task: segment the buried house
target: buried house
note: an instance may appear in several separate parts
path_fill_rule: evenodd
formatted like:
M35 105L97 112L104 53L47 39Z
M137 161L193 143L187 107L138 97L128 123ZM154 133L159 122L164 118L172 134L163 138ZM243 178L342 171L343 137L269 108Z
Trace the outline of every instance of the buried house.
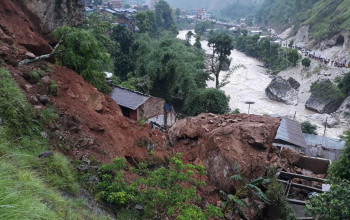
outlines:
M136 121L143 119L150 123L155 122L161 126L166 127L163 125L171 126L175 121L175 113L173 109L169 107L166 103L164 99L150 96L139 92L130 90L126 88L115 86L112 91L110 95L113 100L117 102L121 109L124 116Z

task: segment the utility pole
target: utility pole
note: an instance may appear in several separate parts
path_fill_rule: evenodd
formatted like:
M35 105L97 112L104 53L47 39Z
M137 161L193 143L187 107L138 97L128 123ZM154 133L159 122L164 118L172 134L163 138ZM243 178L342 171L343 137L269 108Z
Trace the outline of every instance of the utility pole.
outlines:
M255 102L250 101L246 101L248 102L245 102L245 104L248 104L248 115L250 111L250 106L251 104L255 104Z

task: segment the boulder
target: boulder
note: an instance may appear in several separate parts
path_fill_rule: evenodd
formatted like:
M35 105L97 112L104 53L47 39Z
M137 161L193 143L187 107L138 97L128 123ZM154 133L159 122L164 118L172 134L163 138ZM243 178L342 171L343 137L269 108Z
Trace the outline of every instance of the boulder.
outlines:
M327 113L329 114L335 112L341 105L344 99L343 95L332 82L328 79L320 81L312 86L311 93L311 95L307 101L305 105L306 108L313 111L323 114L323 113Z
M297 89L295 90L299 89L300 85L300 83L293 78L291 77L289 77L287 81L293 89Z
M284 79L283 78L278 76L274 78L266 89L265 91L267 96L272 100L285 103L285 104L290 105L297 105L298 101L298 94L296 90Z
M240 114L215 116L213 117L208 114L202 114L195 117L190 117L176 122L169 131L169 138L174 146L174 150L178 152L183 152L183 159L188 162L201 161L207 170L209 179L212 184L228 193L232 193L236 187L230 177L235 174L234 169L237 162L241 169L241 173L244 178L251 179L264 175L270 163L268 159L268 155L270 150L280 122L280 118L276 118L252 115ZM218 126L226 122L226 127ZM229 121L235 121L231 124Z

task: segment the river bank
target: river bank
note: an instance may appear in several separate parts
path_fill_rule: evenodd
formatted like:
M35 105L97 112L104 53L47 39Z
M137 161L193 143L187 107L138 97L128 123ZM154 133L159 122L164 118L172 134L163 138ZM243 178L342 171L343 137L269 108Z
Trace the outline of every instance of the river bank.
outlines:
M289 117L301 122L308 120L312 123L317 125L319 134L323 134L324 127L322 124L323 117L316 113L308 110L305 107L305 103L310 95L309 88L309 82L311 85L311 80L303 86L299 93L299 101L296 106L288 105L278 102L270 100L265 94L265 90L271 81L273 77L267 73L267 69L263 67L263 63L256 59L247 56L243 53L232 49L230 57L232 61L231 65L243 64L246 68L235 71L230 78L230 83L221 88L230 98L229 105L232 111L237 108L243 113L247 113L248 109L247 101L256 102L250 108L250 114L265 115L276 114ZM343 133L344 131L349 129L348 125L343 123L333 128L327 128L326 137L337 137ZM281 72L280 75L285 77L289 75L299 75L302 67L298 67ZM207 46L207 41L201 41L202 47L207 54L211 54L211 49ZM181 31L177 37L184 40L188 30ZM208 81L207 83L208 87L215 87L215 81ZM297 77L300 81L302 85L304 82L302 77ZM195 41L194 36L191 40L192 45ZM220 74L223 76L224 72Z

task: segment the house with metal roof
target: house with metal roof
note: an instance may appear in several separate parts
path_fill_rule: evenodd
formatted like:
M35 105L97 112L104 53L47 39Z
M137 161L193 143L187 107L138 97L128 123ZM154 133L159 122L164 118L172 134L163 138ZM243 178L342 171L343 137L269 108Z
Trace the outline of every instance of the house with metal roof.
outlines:
M164 99L150 96L142 93L125 88L117 86L115 86L112 91L110 95L111 97L120 107L124 116L136 121L143 119L147 120L149 122L155 122L163 126L165 125L170 126L175 122L174 111L165 107L167 106Z
M337 160L341 152L341 151L345 146L345 141L340 139L332 138L316 135L310 134L306 134L307 133L304 134L307 146L306 150L304 153L309 156L318 157L320 157L334 161L335 160Z
M274 145L280 147L286 147L298 152L304 152L307 147L306 141L302 131L299 122L292 120L286 117L281 117L282 119L279 127L274 141ZM275 115L274 115L271 117L280 117Z

